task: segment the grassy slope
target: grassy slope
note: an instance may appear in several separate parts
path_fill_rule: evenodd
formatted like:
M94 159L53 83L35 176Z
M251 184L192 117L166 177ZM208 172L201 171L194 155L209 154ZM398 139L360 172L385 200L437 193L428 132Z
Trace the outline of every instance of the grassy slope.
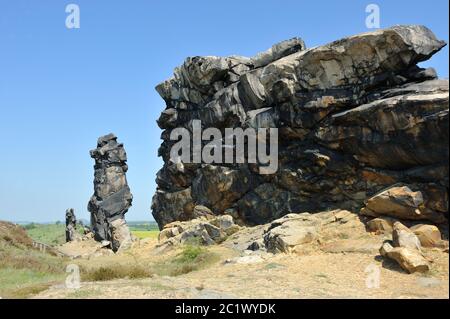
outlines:
M65 243L65 224L35 224L31 227L28 226L30 225L26 225L28 235L34 240L40 242L50 245L57 245ZM82 235L83 231L82 228L78 226L78 230Z
M20 226L16 226L10 223L0 222L0 296L4 298L25 298L47 288L50 284L63 281L65 277L65 260L61 258L42 253L36 250L31 246L32 240Z
M66 276L65 269L66 261L62 258L53 256L39 252L32 247L33 240L51 245L57 245L65 242L65 228L64 224L40 224L26 225L27 229L26 231L21 227L5 222L0 222L0 297L5 298L25 298L37 293L48 288L52 284L59 282L63 282ZM139 238L157 238L159 231L151 224L140 223L135 225L130 225L133 234ZM132 275L133 272L140 273L140 269L128 269Z

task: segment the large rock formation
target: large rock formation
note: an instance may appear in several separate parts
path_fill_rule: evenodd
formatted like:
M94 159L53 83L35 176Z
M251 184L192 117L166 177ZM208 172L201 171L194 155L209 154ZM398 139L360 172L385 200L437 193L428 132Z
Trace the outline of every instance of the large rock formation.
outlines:
M428 59L446 45L424 26L396 26L391 28L353 36L318 47L307 49L301 39L288 40L253 58L236 56L224 57L189 57L174 73L174 77L155 87L167 104L157 123L163 130L161 137L163 141L159 151L165 163L157 175L158 188L152 202L152 212L160 227L177 220L195 219L194 207L201 205L208 207L215 214L230 214L239 223L248 225L263 224L288 214L308 211L312 213L330 209L345 209L357 211L365 205L365 201L390 187L402 187L406 195L394 192L380 195L372 204L386 203L391 200L391 206L402 209L394 216L443 222L448 215L448 80L438 80L435 70L419 68L417 64ZM279 128L279 165L275 174L259 175L258 164L233 163L223 164L186 163L171 161L170 149L178 141L171 141L170 136L174 128L185 127L192 132L194 120L201 120L203 128L214 127L222 131L226 128ZM371 215L386 215L385 206L378 205L382 210Z
M127 158L123 145L117 142L117 137L113 134L109 134L99 138L97 144L97 148L90 151L90 155L95 160L94 189L94 193L88 204L88 209L91 213L91 226L94 233L94 238L98 241L107 241L111 242L111 248L116 252L121 246L128 245L131 241L131 236L125 220L125 215L132 203L132 195L129 187L127 183L126 174L128 167L126 164Z

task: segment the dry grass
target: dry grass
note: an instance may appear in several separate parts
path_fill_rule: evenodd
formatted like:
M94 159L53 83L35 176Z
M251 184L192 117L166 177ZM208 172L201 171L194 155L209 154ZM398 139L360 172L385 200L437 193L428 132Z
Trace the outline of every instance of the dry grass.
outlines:
M27 234L24 228L20 226L13 224L14 223L0 221L0 242L3 241L6 243L19 248L26 247L32 247L32 240Z
M49 255L36 250L32 246L32 241L23 228L14 224L6 222L0 222L0 296L4 298L26 298L48 288L51 284L64 278L65 274L65 259Z
M48 289L52 284L53 283L38 283L40 284L29 285L15 289L9 296L6 297L17 299L25 299L37 294Z
M81 267L81 277L82 281L106 281L116 279L121 279L125 278L132 279L147 278L152 276L152 274L149 269L148 269L143 266L135 264L135 265L126 264L124 265L119 264L117 265L104 266L97 268L89 268Z

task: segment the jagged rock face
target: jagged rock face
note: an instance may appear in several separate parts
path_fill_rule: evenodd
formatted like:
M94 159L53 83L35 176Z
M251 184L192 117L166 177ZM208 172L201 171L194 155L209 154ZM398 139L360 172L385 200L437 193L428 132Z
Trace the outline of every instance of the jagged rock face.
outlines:
M127 212L132 203L132 195L126 179L126 172L128 168L126 164L127 158L123 145L117 142L117 137L113 134L101 136L98 140L96 149L90 151L91 158L95 159L94 188L94 193L88 204L88 209L91 213L91 222L92 230L97 241L108 241L112 242L112 248L116 251L120 246L120 240L125 238L128 242L129 235L129 231L124 218L125 213Z
M189 57L174 73L174 77L158 85L156 89L166 102L166 107L157 123L163 130L159 155L164 159L164 165L157 175L158 189L153 199L152 212L160 227L175 220L188 220L195 217L193 210L196 205L205 205L215 214L231 214L237 222L249 225L263 224L288 214L308 211L312 213L332 209L359 210L369 198L387 188L402 182L423 195L421 210L425 216L448 216L448 80L438 80L434 69L421 69L416 64L428 59L446 44L438 40L431 31L421 26L396 26L391 28L349 37L323 46L307 49L300 39L288 40L253 58L236 57ZM201 120L203 128L216 127L222 131L226 128L279 128L278 172L270 175L259 175L256 164L208 164L174 163L170 160L170 149L177 142L169 140L173 128L184 127L192 131L193 120ZM432 218L436 222L446 220L441 218Z

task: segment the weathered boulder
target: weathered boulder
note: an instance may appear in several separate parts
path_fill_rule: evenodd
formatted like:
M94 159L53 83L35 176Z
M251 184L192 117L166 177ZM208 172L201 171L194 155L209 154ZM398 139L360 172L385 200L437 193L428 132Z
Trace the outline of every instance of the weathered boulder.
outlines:
M89 152L91 156L95 160L94 187L94 192L88 204L88 209L91 213L91 225L95 240L100 241L111 241L114 252L118 250L122 242L128 240L127 232L129 233L124 216L128 210L132 203L132 195L127 183L126 174L128 167L126 163L127 157L123 145L117 142L117 137L113 134L109 134L99 138L97 144L97 148Z
M158 241L159 239L158 251L163 251L172 247L182 244L209 245L218 244L224 241L231 235L238 231L241 228L235 224L232 217L227 215L221 215L210 219L202 217L188 221L180 222L174 222L167 224L159 234Z
M274 253L281 252L289 253L297 246L302 244L309 243L316 239L318 235L317 233L321 222L313 215L307 214L301 214L297 215L293 214L289 214L273 222L264 236L264 241L267 251Z
M224 57L191 57L174 71L174 76L155 88L167 104L157 123L163 130L161 135L162 143L158 153L165 162L157 177L158 188L152 203L152 212L161 229L168 223L197 218L196 205L207 206L214 215L233 213L234 220L246 225L266 224L292 213L307 212L314 213L337 209L358 211L368 202L362 213L373 217L390 216L399 219L430 220L436 223L445 223L448 216L448 80L438 80L435 70L419 68L417 64L428 59L445 46L426 26L398 26L352 36L325 45L307 49L301 39L296 38L282 42L252 58L236 56ZM278 128L278 171L268 175L259 175L260 162L194 163L176 163L170 160L170 151L175 142L169 138L175 128L185 128L192 133L194 120L200 120L203 128L217 128L221 133L227 128ZM201 147L211 141L202 140Z
M193 210L193 217L194 219L204 217L208 219L214 217L214 213L207 207L202 205L196 205Z
M393 247L388 243L386 241L380 249L380 255L390 258L394 260L406 271L410 273L420 272L423 273L429 271L430 267L429 263L418 250L401 247Z
M132 236L130 231L124 219L117 219L112 221L110 225L111 231L111 246L114 251L122 251L130 248L133 242Z
M367 227L370 232L382 233L386 233L388 234L392 233L393 229L393 225L394 221L392 219L388 218L375 218L367 222Z
M430 219L436 221L442 221L443 216L425 207L425 201L422 192L418 191L414 192L407 186L393 186L375 195L367 200L366 205L361 211L361 214L364 215L376 217L381 216L391 216L399 219L416 220L423 220Z
M418 238L420 242L423 247L433 247L437 245L442 239L441 234L439 228L433 225L417 224L419 225L412 226L410 229Z
M295 214L289 214L270 223L265 231L263 236L265 249L269 252L274 253L300 253L317 244L322 243L322 250L336 252L337 250L354 251L352 252L374 250L374 243L359 240L361 236L366 232L364 223L358 217L358 215L344 210L334 210L336 211L321 212L314 214L307 213ZM338 246L336 239L345 238L345 242L341 241ZM252 242L252 250L256 249L256 244Z
M400 222L395 222L393 225L393 229L392 238L394 247L403 247L408 249L421 251L421 244L419 239L414 233L414 232Z
M79 240L68 242L62 245L56 246L55 249L58 254L72 259L80 259L78 258L88 259L97 257L102 256L107 256L115 254L110 248L110 242L106 241L104 243L96 241L93 237L87 236L83 236L82 240Z

